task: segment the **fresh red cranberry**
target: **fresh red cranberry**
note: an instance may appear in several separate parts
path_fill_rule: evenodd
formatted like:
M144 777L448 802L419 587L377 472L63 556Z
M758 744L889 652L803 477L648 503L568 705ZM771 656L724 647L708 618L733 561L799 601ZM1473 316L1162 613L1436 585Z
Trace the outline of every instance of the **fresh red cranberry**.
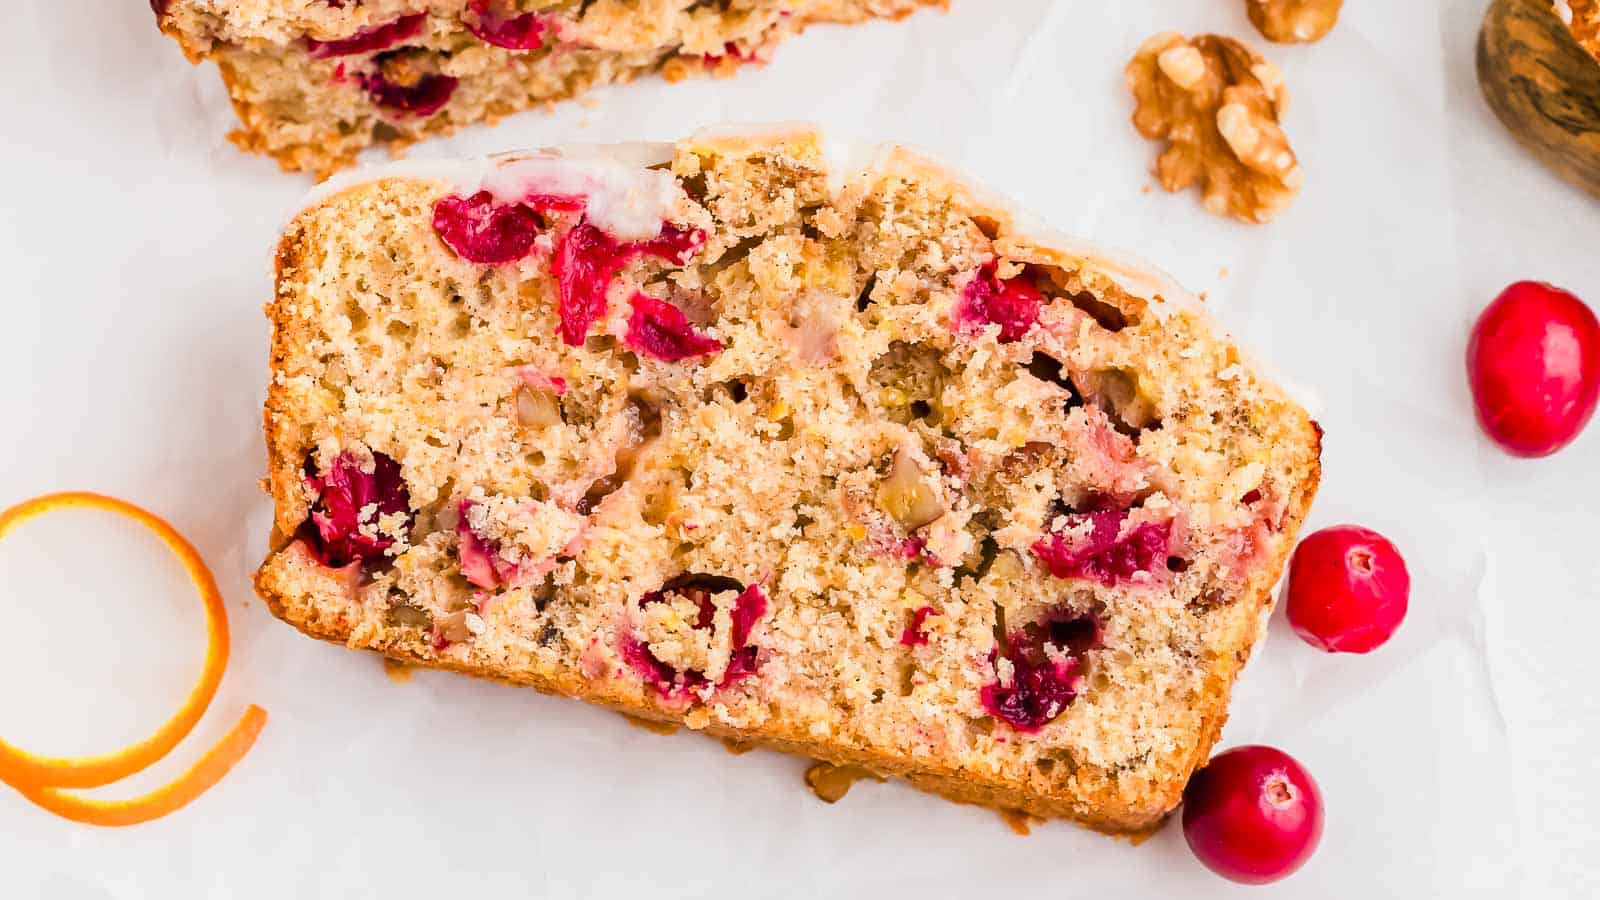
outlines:
M1102 511L1083 514L1075 513L1067 515L1067 530L1076 529L1089 522L1092 529L1086 538L1074 540L1061 533L1049 533L1033 544L1031 550L1055 577L1090 579L1112 586L1131 580L1139 572L1154 572L1158 565L1164 566L1170 541L1170 522L1146 522L1135 527L1126 535L1121 534L1128 511Z
M1591 419L1600 401L1600 322L1593 311L1574 295L1548 284L1524 281L1510 285L1482 312L1472 332L1467 351L1467 367L1479 421L1486 433L1507 451L1521 457L1541 457L1555 453L1573 441Z
M742 586L736 579L700 574L686 574L670 580L660 590L647 593L640 600L641 607L666 600L668 595L681 596L695 603L699 612L694 628L704 630L713 628L716 609L712 596L728 591L739 591L730 615L732 623L730 637L732 655L722 678L713 686L721 687L754 674L758 666L758 648L749 644L749 638L755 624L768 610L768 602L759 585ZM712 683L703 673L691 670L680 672L654 655L645 643L629 638L621 645L624 658L645 681L655 686L663 698L680 699Z
M706 241L704 231L665 224L657 237L647 241L620 242L586 221L581 221L559 239L552 267L558 286L562 338L568 345L581 345L593 324L604 317L607 309L606 291L612 279L632 260L641 255L655 256L683 266Z
M992 261L980 268L965 288L954 314L957 331L966 334L976 333L988 324L1000 324L999 342L1006 343L1017 341L1037 323L1045 298L1025 275L1002 281L997 277L998 262Z
M360 83L374 103L385 109L404 114L424 117L432 115L444 107L453 95L459 83L457 78L437 73L424 74L411 85L403 85L391 81L380 72L358 76Z
M432 225L444 243L463 259L480 264L497 264L513 262L528 255L543 225L534 210L523 204L498 204L488 191L481 191L469 197L450 195L435 203Z
M470 500L462 500L458 508L458 557L462 574L472 585L489 590L493 590L510 581L518 574L519 567L503 558L500 546L477 531L471 523L471 512L479 505Z
M406 517L405 530L409 530L413 519L408 493L398 463L383 453L373 453L373 471L363 471L361 462L354 453L346 452L337 456L327 473L316 473L312 461L308 458L305 484L318 494L312 505L309 520L300 532L320 561L329 567L340 568L357 561L369 566L383 560L395 539L377 530L379 517L403 513Z
M692 325L680 310L671 304L642 293L636 293L631 302L632 309L623 345L637 352L662 360L671 362L719 352L724 348L721 342L696 332Z
M1243 746L1219 754L1193 776L1185 791L1182 824L1187 843L1198 859L1218 875L1243 884L1263 884L1282 879L1300 868L1316 849L1323 830L1323 806L1319 789L1309 773L1291 756L1272 747Z
M1100 643L1100 630L1097 620L1088 616L1052 617L1039 625L1030 626L1009 636L1003 657L1011 663L1011 677L984 686L980 691L980 700L991 715L1006 722L1019 731L1036 732L1060 715L1080 692L1082 683L1083 655ZM991 662L997 662L998 651L991 651Z
M902 632L900 643L906 646L917 646L926 645L929 641L929 636L925 629L926 620L931 616L938 613L932 606L925 606L917 609L912 613L911 621Z
M1367 653L1387 642L1407 613L1410 581L1405 562L1394 545L1377 532L1354 525L1343 525L1320 530L1301 541L1290 562L1286 593L1286 612L1292 628L1307 642L1329 652Z
M414 37L421 32L427 21L427 13L418 13L360 31L348 38L330 41L323 41L307 38L308 54L315 59L321 59L381 51Z
M507 14L504 6L497 7L491 0L474 0L468 5L469 15L463 18L470 31L481 40L492 45L511 50L528 51L540 49L544 44L543 36L548 27L546 20L537 13Z

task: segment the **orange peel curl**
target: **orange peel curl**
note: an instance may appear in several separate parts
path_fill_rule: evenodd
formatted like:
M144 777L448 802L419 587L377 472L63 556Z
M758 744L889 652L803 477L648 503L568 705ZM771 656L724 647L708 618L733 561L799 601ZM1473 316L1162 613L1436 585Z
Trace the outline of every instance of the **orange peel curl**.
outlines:
M20 524L48 512L70 509L91 509L111 512L134 521L156 535L180 560L199 594L206 616L206 650L200 676L176 712L150 736L111 753L85 757L51 757L33 754L0 739L0 779L36 805L74 821L111 826L131 825L157 818L181 808L219 781L253 745L268 717L262 708L251 705L232 729L187 771L168 784L148 794L127 800L97 800L64 793L62 789L96 788L119 781L146 768L168 755L195 727L214 698L228 660L230 647L226 611L214 577L194 547L164 520L137 506L116 498L88 492L64 492L29 499L0 512L0 540Z

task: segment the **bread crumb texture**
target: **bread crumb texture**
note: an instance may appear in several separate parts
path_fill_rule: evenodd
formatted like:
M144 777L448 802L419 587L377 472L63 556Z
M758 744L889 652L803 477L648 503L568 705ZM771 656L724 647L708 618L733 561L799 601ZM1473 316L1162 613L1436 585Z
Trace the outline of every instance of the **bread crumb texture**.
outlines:
M276 615L310 634L410 661L499 679L913 783L954 799L1078 821L1109 832L1146 833L1176 806L1189 773L1206 758L1318 480L1320 429L1172 287L1065 238L1038 238L1010 210L923 157L890 147L864 173L834 171L815 131L707 134L681 142L654 174L670 185L657 238L629 241L596 228L590 216L607 198L529 193L521 202L443 181L390 177L329 196L290 224L279 249L267 431L276 534L256 584Z
M591 88L658 72L672 82L696 75L728 76L744 64L765 64L783 41L814 23L857 23L874 17L900 18L924 6L945 7L945 0L361 0L158 0L153 4L161 30L177 40L191 61L216 61L241 122L231 138L243 149L272 156L287 170L306 170L325 176L354 162L358 152L376 143L397 151L416 140L576 96Z

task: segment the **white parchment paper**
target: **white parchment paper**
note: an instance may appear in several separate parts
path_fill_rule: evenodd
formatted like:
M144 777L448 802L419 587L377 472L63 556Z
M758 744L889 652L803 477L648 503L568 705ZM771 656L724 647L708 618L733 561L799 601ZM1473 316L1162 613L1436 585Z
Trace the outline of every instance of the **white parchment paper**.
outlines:
M1600 428L1554 460L1514 463L1478 437L1461 369L1465 337L1476 311L1510 280L1542 277L1600 299L1600 210L1523 157L1478 102L1470 67L1481 2L1349 3L1337 31L1314 47L1265 46L1234 0L954 0L952 11L854 29L818 28L740 79L669 86L650 81L415 149L426 157L573 141L668 140L715 121L816 120L849 137L913 142L1012 195L1062 229L1140 252L1207 297L1228 327L1287 377L1321 395L1326 476L1311 526L1353 521L1383 530L1407 553L1414 579L1412 616L1392 644L1369 658L1324 656L1299 642L1278 617L1239 685L1222 746L1266 741L1298 755L1322 783L1329 816L1323 848L1300 874L1255 896L1306 897L1592 897L1599 834L1591 747L1600 736L1595 637ZM61 822L0 789L0 896L63 898L224 897L1217 897L1244 894L1194 863L1174 826L1138 848L1056 822L1017 838L990 812L948 804L897 785L864 784L830 808L802 787L803 761L760 752L736 758L709 739L656 736L582 705L430 672L396 685L373 657L310 641L272 619L248 588L269 527L258 419L266 372L268 257L278 229L310 184L224 142L232 115L213 69L190 69L136 0L35 0L13 4L3 41L6 203L0 214L2 503L56 488L101 489L149 506L189 534L216 570L232 616L234 659L212 714L175 757L108 794L147 789L171 777L253 701L273 716L256 749L221 786L178 815L136 829L102 830ZM135 529L89 513L38 521L0 545L0 735L45 753L96 752L148 733L171 711L198 670L201 618L179 569ZM1244 227L1205 215L1195 198L1145 189L1154 148L1134 136L1120 68L1144 37L1167 28L1248 36L1282 67L1295 96L1286 124L1307 172L1305 194L1273 225Z

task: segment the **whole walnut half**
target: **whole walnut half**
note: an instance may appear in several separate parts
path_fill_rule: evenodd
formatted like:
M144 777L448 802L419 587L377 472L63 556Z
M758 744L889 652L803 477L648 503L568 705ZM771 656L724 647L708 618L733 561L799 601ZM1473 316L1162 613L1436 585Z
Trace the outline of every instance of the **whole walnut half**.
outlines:
M1124 72L1136 101L1133 124L1144 137L1169 143L1156 162L1155 173L1163 188L1174 193L1200 183L1206 210L1250 223L1266 222L1294 198L1302 182L1302 171L1278 120L1287 104L1287 92L1278 69L1235 39L1206 34L1189 40L1173 32L1153 37L1140 47Z
M1247 0L1247 12L1252 22L1264 37L1271 41L1281 43L1305 43L1319 41L1337 24L1343 0Z

